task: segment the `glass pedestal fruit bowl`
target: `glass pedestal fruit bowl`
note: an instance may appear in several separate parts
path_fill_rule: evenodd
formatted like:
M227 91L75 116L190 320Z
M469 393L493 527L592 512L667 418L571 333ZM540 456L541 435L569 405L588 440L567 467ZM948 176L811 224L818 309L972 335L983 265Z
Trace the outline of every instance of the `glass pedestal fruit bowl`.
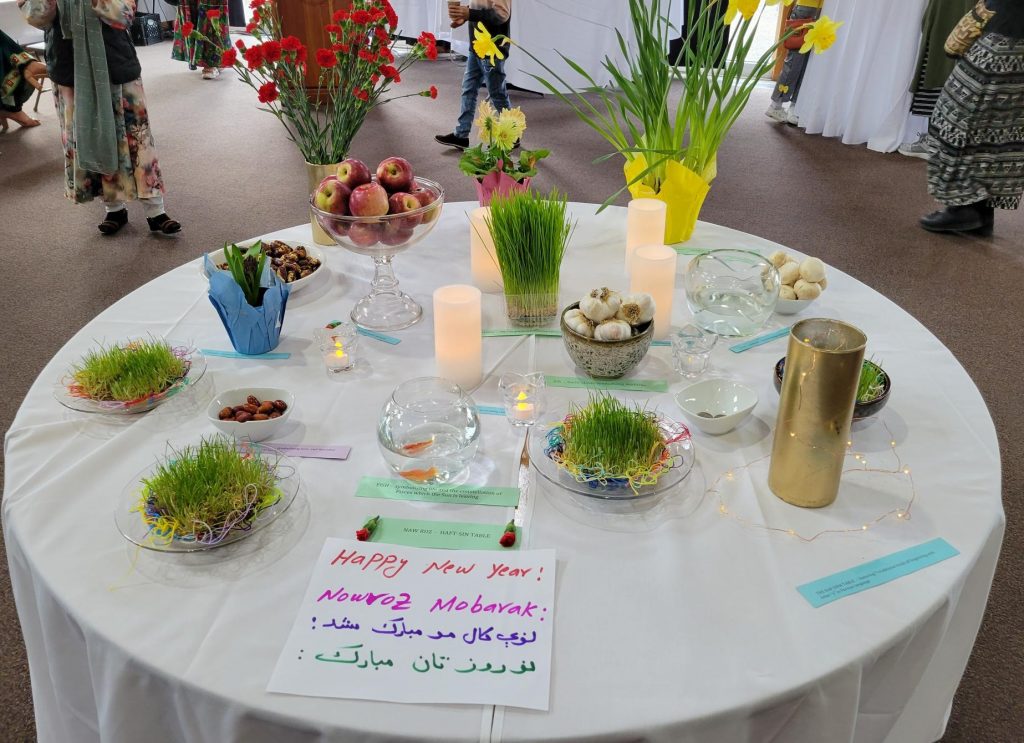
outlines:
M401 291L392 266L394 257L422 240L436 226L444 201L444 191L440 184L427 179L416 177L416 188L412 193L424 205L417 209L398 213L367 217L336 214L317 208L311 198L310 209L317 222L337 245L355 253L371 257L375 264L375 274L371 282L371 292L357 303L351 312L351 319L360 327L375 330L397 330L413 325L422 317L422 308L415 300Z
M602 514L632 515L644 512L654 508L679 488L690 474L695 462L694 448L688 428L659 414L656 422L666 448L661 461L664 469L653 484L634 485L624 478L585 479L573 473L559 461L561 439L560 430L570 411L564 408L555 412L546 425L538 425L529 437L529 457L540 476L556 487L557 492L564 495L576 506L585 510Z

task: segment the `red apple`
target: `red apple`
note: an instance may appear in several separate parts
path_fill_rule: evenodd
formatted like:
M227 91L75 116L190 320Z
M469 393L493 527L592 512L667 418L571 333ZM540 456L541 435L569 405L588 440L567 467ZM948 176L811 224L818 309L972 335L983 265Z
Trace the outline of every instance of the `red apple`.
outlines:
M414 211L421 209L421 205L418 199L414 195L404 192L396 192L389 198L389 215L396 215ZM393 218L388 222L398 224L405 228L410 230L420 224L422 220L422 215L417 214L410 216L397 219Z
M388 213L389 206L387 193L383 187L377 183L369 183L358 186L352 190L349 202L349 206L352 215L362 217L382 216Z
M380 238L380 242L386 245L396 247L404 244L412 238L414 231L412 227L406 227L401 224L402 220L389 220L385 225L383 232Z
M333 236L343 236L348 234L351 222L343 219L331 219L323 221L327 223L320 225L325 228L327 232Z
M339 215L349 215L349 202L351 191L348 186L335 176L328 176L321 181L317 188L314 198L314 205L322 211L328 212Z
M348 237L355 246L362 248L367 248L376 244L380 241L383 231L383 224L376 222L355 222L350 227L348 233Z
M376 173L378 182L390 192L407 192L411 188L414 178L412 167L408 161L400 157L389 157L382 161L378 166Z
M435 199L435 195L433 191L421 188L412 192L412 194L417 200L421 208L425 207L434 203ZM441 211L436 205L434 207L424 212L421 216L421 222L425 224L434 220Z
M365 163L357 159L351 158L342 161L338 166L337 171L337 178L351 189L371 181L371 175L369 170Z

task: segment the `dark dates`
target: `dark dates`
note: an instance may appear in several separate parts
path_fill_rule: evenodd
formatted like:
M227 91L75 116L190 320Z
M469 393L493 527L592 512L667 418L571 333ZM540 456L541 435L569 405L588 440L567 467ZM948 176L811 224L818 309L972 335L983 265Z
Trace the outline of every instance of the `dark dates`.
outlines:
M262 401L253 395L248 395L246 403L230 407L224 407L218 413L218 419L241 423L273 419L281 416L287 409L287 404L281 400L268 400Z

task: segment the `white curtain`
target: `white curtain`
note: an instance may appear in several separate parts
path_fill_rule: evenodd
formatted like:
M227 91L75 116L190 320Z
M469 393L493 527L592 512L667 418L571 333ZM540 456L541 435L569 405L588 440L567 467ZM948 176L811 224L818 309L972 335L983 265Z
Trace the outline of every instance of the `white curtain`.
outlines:
M795 109L802 127L809 133L841 138L845 144L866 144L872 150L889 152L916 135L910 116L911 94L909 90L914 74L921 38L921 23L928 0L825 0L822 13L844 23L832 48L810 59Z

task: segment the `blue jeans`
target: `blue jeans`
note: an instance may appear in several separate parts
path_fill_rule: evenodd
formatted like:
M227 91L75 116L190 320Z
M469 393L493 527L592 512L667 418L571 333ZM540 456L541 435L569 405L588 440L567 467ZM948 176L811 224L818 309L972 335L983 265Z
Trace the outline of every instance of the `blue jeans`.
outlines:
M481 83L486 83L490 100L495 109L500 111L511 107L506 88L506 79L504 69L504 61L496 58L493 65L486 59L481 59L471 50L468 56L463 80L461 109L454 135L465 138L469 136L476 109L478 91Z

